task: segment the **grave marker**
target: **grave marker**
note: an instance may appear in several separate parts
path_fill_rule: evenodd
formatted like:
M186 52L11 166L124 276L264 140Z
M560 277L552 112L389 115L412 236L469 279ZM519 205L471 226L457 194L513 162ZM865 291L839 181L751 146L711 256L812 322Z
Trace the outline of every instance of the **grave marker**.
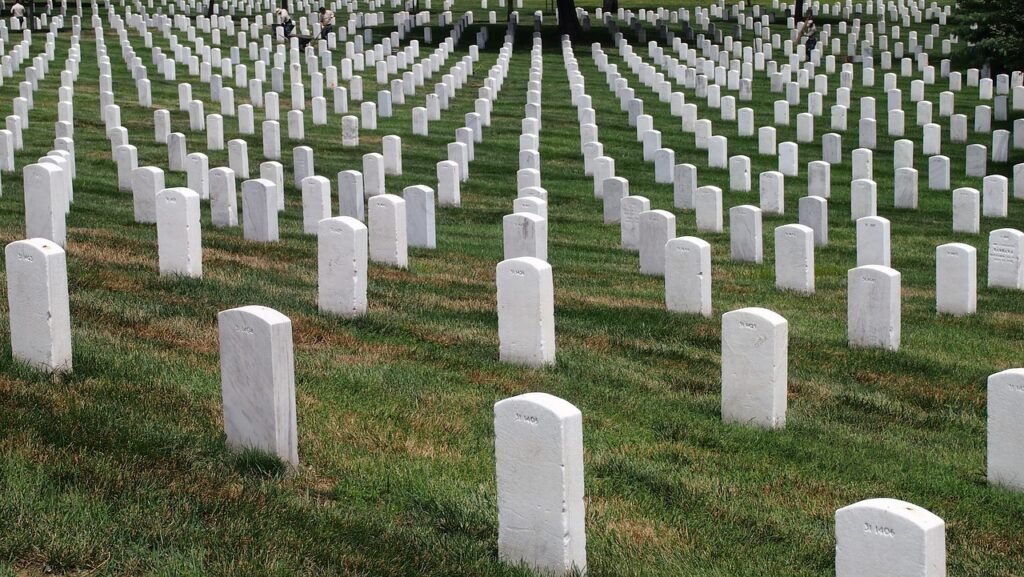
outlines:
M707 242L695 237L680 237L668 241L665 246L665 291L666 307L669 311L692 314L710 317L712 312L711 295L712 272L711 267L711 247Z
M318 302L319 310L348 318L352 318L364 315L367 310L367 288L368 234L367 227L357 219L347 216L323 219L318 224Z
M946 577L945 524L939 517L910 503L894 499L870 499L836 510L836 577Z
M987 455L987 474L989 483L1018 491L1024 491L1024 417L1024 369L1016 368L993 374L988 378L987 391L988 398Z
M9 243L5 249L5 255L11 341L13 358L30 366L47 372L68 373L72 371L72 346L66 260L65 251L53 241L42 238L32 238Z
M901 276L899 272L887 267L878 265L866 265L851 269L848 273L848 342L851 347L881 348L894 351L899 350L901 322Z
M224 426L228 445L237 449L257 449L273 454L294 468L298 466L293 346L291 320L275 310L259 306L247 306L219 312L218 318Z
M197 278L202 278L202 250L200 220L200 199L198 193L188 188L167 188L156 194L157 239L160 275L172 275Z
M988 277L988 287L992 288L997 287L1024 290L1024 246L1024 233L1014 229L1005 228L992 231L989 236Z
M790 224L777 227L775 231L775 264L776 288L782 290L789 290L805 294L811 294L815 292L814 230L807 226L800 224Z
M555 341L552 269L548 263L532 257L520 257L501 261L497 266L496 276L497 288L498 326L501 362L520 364L535 367L555 363Z
M977 302L977 251L974 247L961 243L949 243L936 247L936 311L941 314L963 315L976 313Z
M245 180L242 185L243 221L243 237L247 240L259 242L275 242L279 241L278 211L277 205L279 196L276 184L267 178Z
M788 358L788 322L778 314L763 308L746 308L725 313L722 317L722 353L721 358L722 392L721 400L722 418L724 422L753 425L771 429L784 427L787 404Z
M370 198L368 202L369 242L369 256L370 260L403 269L408 269L408 251L406 205L405 200L395 195L381 194Z
M515 565L524 564L541 574L562 575L575 571L585 573L587 567L585 533L582 422L581 412L568 402L545 393L527 393L498 402L494 406L498 512L498 551L500 560ZM501 272L512 274L520 267L547 265L543 263L521 262L517 259L504 269L499 265L499 284L502 280Z

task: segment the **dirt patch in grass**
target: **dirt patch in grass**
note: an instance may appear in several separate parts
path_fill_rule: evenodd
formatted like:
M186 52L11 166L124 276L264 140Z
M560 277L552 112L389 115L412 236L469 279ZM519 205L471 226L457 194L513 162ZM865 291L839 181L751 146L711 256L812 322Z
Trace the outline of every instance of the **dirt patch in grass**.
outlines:
M103 289L118 293L137 293L142 291L145 285L141 280L135 277L131 277L117 271L103 270L97 272L100 281L100 285Z
M146 269L156 270L157 260L157 248L154 244L151 253L138 253L131 250L132 245L126 243L125 239L119 237L106 230L87 228L73 228L68 231L69 245L69 259L80 260L87 263L95 263L105 268L118 267Z
M693 546L692 539L683 528L670 526L645 516L620 499L591 498L588 503L588 514L603 520L603 531L621 547L627 550L631 555L648 556L654 553L661 555L677 553L692 550Z
M588 293L570 292L566 295L564 290L558 301L557 305L585 308L603 308L619 310L622 309L647 309L651 308L655 305L648 300L611 295L603 295Z
M203 248L203 255L204 265L213 269L216 264L227 264L238 265L252 270L269 271L283 273L288 271L290 264L287 260L276 259L267 255L259 255L239 253L219 249Z
M306 351L333 351L335 355L334 360L348 364L374 365L383 360L390 361L413 358L415 349L394 343L370 342L359 339L348 331L334 327L324 326L323 319L296 314L292 318L293 330L293 341L296 348Z

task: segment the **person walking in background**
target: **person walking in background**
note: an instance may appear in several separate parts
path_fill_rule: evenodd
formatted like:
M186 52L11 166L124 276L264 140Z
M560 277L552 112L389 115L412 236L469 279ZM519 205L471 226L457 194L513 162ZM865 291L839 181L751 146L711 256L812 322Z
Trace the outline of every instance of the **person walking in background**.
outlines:
M818 41L817 30L813 18L813 11L809 7L805 14L805 19L798 34L798 41L802 38L806 38L806 54L809 56L811 52L816 46Z
M282 7L277 10L278 23L281 27L285 38L289 38L294 27L294 24L289 15L288 10Z
M327 39L327 37L333 30L335 13L333 11L322 6L319 10L320 25L321 27L320 37L323 39Z
M25 7L19 2L21 1L16 1L11 8L11 16L17 19L22 29L24 29L25 25Z

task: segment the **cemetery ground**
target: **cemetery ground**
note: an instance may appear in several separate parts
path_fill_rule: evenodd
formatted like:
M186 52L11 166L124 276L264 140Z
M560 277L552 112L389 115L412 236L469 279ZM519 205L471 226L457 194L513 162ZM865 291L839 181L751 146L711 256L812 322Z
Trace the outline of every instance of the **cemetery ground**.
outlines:
M203 204L203 279L158 276L156 227L134 222L131 192L118 192L116 168L99 114L98 75L91 28L83 25L81 74L75 85L76 197L68 222L68 274L74 347L74 373L53 378L12 361L9 331L0 332L0 575L528 575L497 561L493 403L511 396L539 390L568 400L583 411L588 566L590 575L819 576L834 574L836 509L863 499L888 496L918 504L945 520L949 575L1017 576L1024 565L1024 496L986 483L986 377L1022 364L1023 293L985 288L988 232L1022 225L1024 202L1011 196L1007 219L982 218L980 235L951 232L951 193L928 190L921 130L908 106L906 127L921 178L918 210L893 208L892 138L885 136L885 92L855 83L841 165L832 166L829 245L816 248L816 293L809 296L775 290L773 228L797 221L797 201L807 190L806 163L819 158L829 114L815 119L815 141L800 144L800 175L785 178L785 215L764 215L764 263L731 262L727 208L758 203L757 174L778 168L777 156L759 156L757 137L743 137L687 91L735 154L751 157L752 192L730 192L728 171L707 168L707 154L606 43L604 50L633 85L677 161L698 165L700 184L722 187L726 233L696 232L693 211L675 210L678 234L698 236L712 244L714 314L709 319L665 311L663 278L639 274L637 255L619 249L619 225L604 225L591 178L584 176L577 119L557 37L550 29L545 40L541 185L549 191L549 259L554 271L557 365L540 370L499 363L494 270L502 255L502 216L511 212L529 67L530 25L524 17L506 81L462 192L462 207L437 209L437 249L410 249L410 269L369 266L369 315L352 321L323 314L317 309L317 238L303 233L301 195L291 179L291 147L308 144L316 152L316 173L332 180L340 170L361 169L362 154L380 151L380 136L397 133L403 140L403 175L386 177L391 194L415 184L436 185L435 170L485 74L476 73L425 137L410 134L411 109L423 105L424 90L361 136L358 148L342 149L337 115L325 127L306 124L304 142L281 138L287 202L278 243L246 242L240 228L214 228ZM293 474L269 455L228 450L223 433L216 313L252 303L277 309L293 321L300 468ZM855 228L850 219L850 168L861 96L875 96L880 114L874 165L879 214L892 221L892 267L902 272L902 342L898 353L847 346L847 270L856 266ZM720 411L721 313L752 306L768 308L789 320L788 412L785 429L770 431L722 423ZM653 208L672 209L672 184L655 184L653 168L583 42L573 47L600 125L601 141L633 193L651 198ZM25 237L21 168L50 149L67 34L60 35L52 72L42 81L15 173L3 173L0 237L4 245ZM978 313L960 318L935 314L935 247L958 241L978 248ZM108 30L115 94L141 166L166 164L166 147L153 141L153 110L135 105L135 86L119 55L117 35ZM176 84L153 74L153 107L171 110L173 130L187 134L189 151L206 151L212 167L227 165L227 151L207 151L205 133L188 131L188 113L178 111ZM951 161L952 187L981 187L981 178L964 176L965 143L942 143ZM774 95L759 72L752 101L757 126L772 125ZM225 118L225 137L248 140L251 171L258 174L262 139L238 135L236 118ZM497 24L477 66L493 64L505 27ZM0 108L6 116L19 88L13 81L0 86ZM957 112L974 111L976 88L957 93ZM212 114L207 86L178 70ZM1016 149L1009 163L988 166L1004 174L1024 158ZM795 123L779 129L778 142L796 141ZM938 78L925 96L936 103L947 82ZM185 186L185 172L166 172L167 186ZM463 56L479 23L466 32L456 56ZM623 26L627 39L645 59L648 50ZM970 132L970 142L991 145L991 135ZM377 94L372 73L363 73L367 95ZM139 53L149 55L134 30L129 37ZM0 326L8 327L9 310L0 304Z

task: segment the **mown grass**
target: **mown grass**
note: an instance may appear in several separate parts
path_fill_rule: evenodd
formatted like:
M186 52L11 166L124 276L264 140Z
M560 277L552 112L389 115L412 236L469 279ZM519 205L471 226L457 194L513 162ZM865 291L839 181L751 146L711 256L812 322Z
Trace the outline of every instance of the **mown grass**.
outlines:
M884 112L881 73L875 89L855 88L842 165L833 168L830 245L817 251L817 294L807 298L774 290L772 229L796 220L796 201L806 190L805 176L786 179L786 216L765 216L765 265L730 263L728 235L697 234L713 245L715 316L709 320L666 313L661 279L639 276L636 256L618 250L619 228L601 225L601 208L583 174L576 122L556 36L546 36L541 147L543 185L550 191L550 259L555 271L558 366L539 371L498 364L493 270L501 255L501 216L511 211L529 63L529 32L524 27L459 208L438 210L438 249L412 251L409 271L370 266L370 315L350 322L316 311L316 240L301 233L301 200L286 170L288 210L281 215L282 241L267 245L245 242L239 229L214 229L203 212L204 279L158 277L155 228L133 222L130 194L117 191L114 166L98 115L98 75L91 32L84 32L75 103L79 175L69 227L68 259L75 352L75 374L55 380L12 362L7 330L0 339L0 575L527 575L498 563L491 404L526 391L548 391L577 405L584 413L588 552L591 575L831 575L834 555L833 510L861 499L888 495L914 502L946 519L950 574L1014 577L1024 565L1024 496L988 486L985 480L985 377L1021 363L1022 294L985 289L987 233L1003 226L1020 227L1024 206L1011 200L1009 220L984 219L978 237L951 233L950 194L928 191L924 158L919 211L892 209L891 142L881 114L875 164L880 213L893 221L893 266L903 274L903 344L898 354L846 347L845 272L855 264L854 226L849 221L849 153L855 146L860 96L873 95ZM301 468L292 476L262 455L227 451L222 433L215 315L220 310L249 304L272 306L293 319ZM790 322L789 413L784 431L768 432L722 424L719 415L719 314L745 306L765 306ZM411 136L411 109L425 100L423 89L354 150L340 149L340 120L332 115L329 127L306 126L305 143L282 141L287 170L292 145L315 148L317 173L333 179L338 170L361 167L361 154L379 150L379 135L403 135L405 174L387 179L389 192L435 180L434 171L495 58L502 30L495 27L473 78L427 137ZM650 197L653 208L672 210L670 185L653 185L653 166L641 162L641 148L589 56L589 37L575 48L601 127L600 138L634 193ZM934 314L934 246L955 240L979 248L979 314L959 320ZM664 103L629 77L677 160L700 166L700 182L725 189L725 207L757 202L757 194L728 192L728 172L711 170ZM166 150L152 141L152 112L139 108L114 35L106 35L116 96L141 165L166 166ZM60 65L69 45L62 36L54 66L39 90L18 169L50 149ZM150 68L155 106L171 109L174 129L188 134L190 151L205 150L205 135L188 133L187 116L177 111L177 88L157 75L139 36L129 38ZM0 204L0 242L12 242L24 235L20 174L8 174ZM755 174L776 168L776 158L757 155L756 140L736 137L735 126L709 117L730 142L730 153L751 156ZM773 96L759 74L752 105L759 125L770 122ZM964 145L947 144L955 186L980 186L980 179L964 178ZM903 79L908 136L921 143L909 104L909 80ZM693 214L675 210L679 234L696 234ZM0 90L0 109L8 111L17 86L9 79ZM262 143L248 136L251 171L257 175ZM195 95L208 100L208 90L179 65L179 81L192 81ZM976 93L957 94L957 111L972 114ZM801 168L819 156L815 145L801 145ZM209 151L211 167L227 165L226 151ZM167 173L167 186L185 185L184 174ZM367 99L376 93L372 73L364 73ZM794 128L779 129L779 143L795 138ZM237 137L235 119L226 118L227 137ZM828 116L817 119L817 134L827 133ZM0 326L8 323L6 305L0 305ZM246 102L247 90L236 89L237 104ZM941 82L927 92L937 103Z

